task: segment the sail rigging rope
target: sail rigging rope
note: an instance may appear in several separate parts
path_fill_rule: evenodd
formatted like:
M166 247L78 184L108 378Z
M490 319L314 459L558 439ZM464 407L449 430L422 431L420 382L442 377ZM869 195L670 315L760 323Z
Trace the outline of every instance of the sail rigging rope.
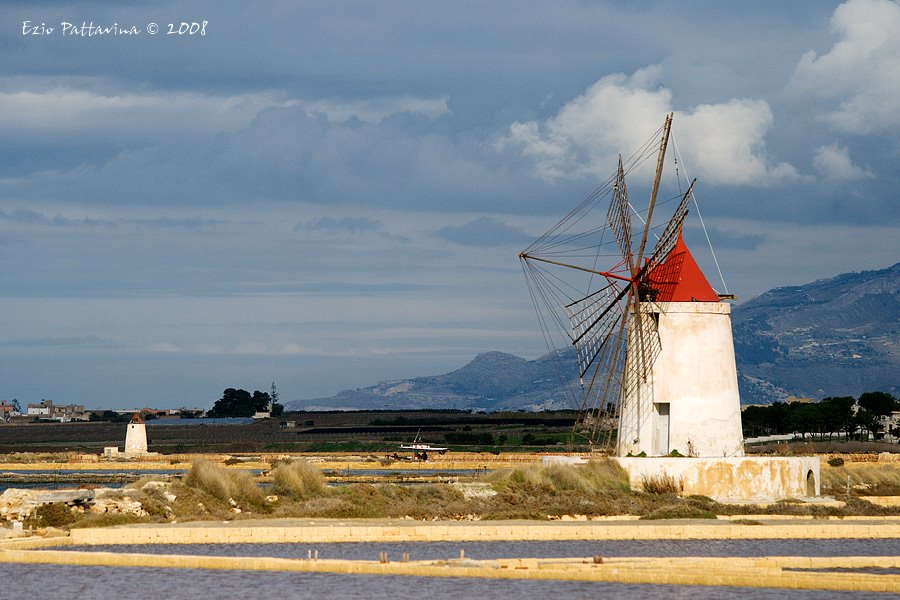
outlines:
M578 405L574 389L577 379L581 386L579 417L573 434L599 443L601 433L610 444L615 431L624 389L637 386L661 348L654 322L632 316L628 305L636 278L643 278L653 264L659 264L676 240L690 198L680 191L682 164L677 170L679 193L656 202L656 208L678 201L673 216L660 224L647 226L646 219L650 209L638 210L624 194L618 201L623 204L612 214L606 208L618 197L618 170L522 252L520 258L543 338L564 388L566 398ZM623 177L658 156L661 127L626 160L622 159L621 173ZM641 265L629 265L628 255L646 230L657 240L651 253ZM640 221L642 226L633 230L615 228L623 213ZM641 356L629 361L627 347L635 343ZM572 368L562 366L562 359L574 357ZM676 147L675 160L679 162Z
M693 201L697 214L700 223L710 249L711 254L719 276L722 283L724 292L727 294L729 293L728 288L723 275L713 247L699 207L696 194L692 192ZM676 157L680 157L680 153L678 149L677 143L673 136L672 141ZM685 178L689 180L687 174L686 168L684 168L682 159L682 168L684 171Z

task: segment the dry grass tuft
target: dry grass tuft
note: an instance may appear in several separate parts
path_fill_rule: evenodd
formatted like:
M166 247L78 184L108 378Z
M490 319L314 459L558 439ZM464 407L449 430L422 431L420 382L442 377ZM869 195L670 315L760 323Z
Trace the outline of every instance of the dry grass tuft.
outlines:
M205 460L199 460L194 462L184 481L184 485L200 490L213 499L223 503L230 503L231 500L258 508L265 507L264 497L253 478L247 472L236 470L228 470L218 464Z
M679 494L683 489L682 481L667 473L663 473L657 476L648 476L643 478L641 484L642 490L647 493L660 495L665 494Z
M628 474L617 463L607 460L595 460L583 465L551 464L546 466L536 465L496 471L488 479L498 491L504 489L513 489L518 491L550 493L568 491L587 493L595 493L613 490L618 491L629 491Z
M75 453L17 452L0 455L0 462L7 463L59 463L68 462Z
M614 489L629 493L630 489L629 477L626 471L617 462L606 459L601 460L592 460L580 468L583 474L589 481L593 482L593 486L596 491Z
M836 467L822 467L821 474L822 494L846 496L848 481L849 477L851 495L900 495L900 468L894 463L854 463Z
M643 501L629 493L628 476L618 464L608 460L597 460L584 465L555 464L546 466L531 466L494 472L488 479L498 493L495 497L485 502L483 517L487 519L546 519L552 516L572 515L579 514L592 516L618 514L644 514Z
M306 499L322 495L325 490L325 479L319 468L303 459L298 461L280 463L272 470L273 491L277 494L287 496L295 500Z

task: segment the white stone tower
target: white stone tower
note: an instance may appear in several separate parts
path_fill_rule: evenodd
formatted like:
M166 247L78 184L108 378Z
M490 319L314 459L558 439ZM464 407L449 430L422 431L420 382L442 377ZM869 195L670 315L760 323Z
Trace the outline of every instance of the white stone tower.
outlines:
M644 453L648 456L663 456L675 451L684 456L713 457L743 456L741 415L729 304L722 302L702 273L679 235L678 241L662 264L652 270L649 280L656 293L655 301L643 302L640 309L657 321L661 349L652 364L646 382L637 377L637 384L624 392L621 409L618 454L622 456ZM630 354L628 360L641 360Z
M146 430L146 426L139 413L135 412L128 425L126 436L124 453L127 458L139 457L148 454L148 450Z

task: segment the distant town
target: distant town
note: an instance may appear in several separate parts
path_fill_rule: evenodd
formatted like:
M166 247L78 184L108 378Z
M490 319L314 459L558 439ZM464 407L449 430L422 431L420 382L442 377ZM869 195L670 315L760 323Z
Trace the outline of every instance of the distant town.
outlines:
M895 443L900 439L900 401L890 394L883 392L867 392L858 397L830 397L819 401L809 398L789 397L786 401L765 405L742 405L742 426L745 442L752 444L783 441L794 439L827 440L837 439L876 440ZM248 418L256 420L283 416L285 407L277 402L277 391L273 386L273 393L255 391L252 395L245 390L228 388L210 410L194 407L163 409L147 407L123 409L89 409L77 404L57 404L48 399L22 406L18 400L0 400L0 424L19 424L45 422L73 423L78 422L127 422L137 413L144 421L213 418ZM297 421L282 421L282 427L294 427ZM469 414L474 411L458 411Z
M5 400L0 401L0 420L5 423L24 422L31 422L36 420L55 421L64 423L81 421L114 420L127 420L135 413L139 413L143 419L197 418L203 416L206 411L202 408L186 407L174 409L159 409L147 407L127 409L86 409L85 405L71 404L56 404L51 400L45 399L37 403L28 403L23 408L17 400L9 402Z

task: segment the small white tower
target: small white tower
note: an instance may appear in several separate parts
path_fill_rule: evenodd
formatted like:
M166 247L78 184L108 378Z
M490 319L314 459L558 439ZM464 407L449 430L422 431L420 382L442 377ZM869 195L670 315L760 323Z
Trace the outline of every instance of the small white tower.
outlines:
M657 321L661 350L653 363L646 381L640 381L623 397L618 452L620 456L644 453L648 456L664 456L676 449L680 454L702 457L728 457L743 456L743 440L740 404L729 305L721 301L706 279L679 235L677 242L663 263L654 268L649 278L650 284L657 292L655 301L641 303L641 310Z
M128 425L126 436L124 453L126 458L131 458L143 456L148 454L148 450L146 430L146 426L139 413L135 412Z

